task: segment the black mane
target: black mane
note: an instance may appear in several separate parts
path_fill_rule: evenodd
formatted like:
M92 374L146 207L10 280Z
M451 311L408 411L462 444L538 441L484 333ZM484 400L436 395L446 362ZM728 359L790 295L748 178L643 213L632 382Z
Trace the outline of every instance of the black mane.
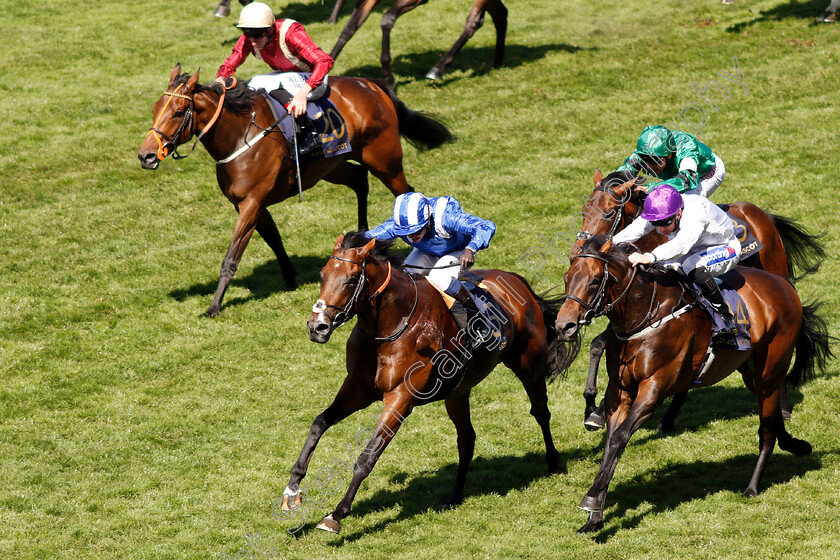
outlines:
M392 241L384 241L376 240L375 246L369 255L383 263L389 262L393 265L397 265L402 264L396 256L390 254L390 249L394 242ZM346 233L342 242L342 249L348 249L361 247L370 242L370 238L365 235L365 231L359 230Z
M239 80L235 87L226 91L224 106L225 110L238 116L242 116L252 109L253 102L258 93L248 88L245 82ZM213 83L209 84L195 84L194 93L201 93L211 91L218 95L222 93L222 84ZM183 73L176 77L173 83L176 86L187 82L192 76L187 73Z

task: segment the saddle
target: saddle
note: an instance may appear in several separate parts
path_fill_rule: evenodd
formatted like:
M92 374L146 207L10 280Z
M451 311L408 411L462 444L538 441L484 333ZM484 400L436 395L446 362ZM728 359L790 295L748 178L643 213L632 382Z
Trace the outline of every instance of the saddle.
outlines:
M309 158L321 157L326 159L350 152L352 148L350 144L348 131L343 118L329 97L332 90L328 89L324 96L314 100L308 100L306 114L315 126L323 146L323 152L318 154L309 154ZM263 94L269 103L275 119L290 148L293 149L295 138L295 127L292 118L286 118L287 112L280 102L263 92Z
M743 261L760 251L764 246L753 234L750 230L746 222L729 214L728 210L730 206L729 204L721 204L717 206L725 212L732 222L735 231L735 235L741 244L741 252L739 260Z

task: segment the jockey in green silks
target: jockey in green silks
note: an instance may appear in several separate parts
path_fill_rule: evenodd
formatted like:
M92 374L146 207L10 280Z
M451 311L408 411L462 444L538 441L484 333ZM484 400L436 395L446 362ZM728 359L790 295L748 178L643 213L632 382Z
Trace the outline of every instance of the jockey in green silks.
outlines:
M686 194L696 194L708 198L723 181L725 177L725 168L722 161L708 146L696 139L693 135L677 130L671 130L661 125L647 126L639 136L636 149L616 171L630 170L636 173L643 171L661 180L647 184L647 190L662 183L673 186L678 192Z

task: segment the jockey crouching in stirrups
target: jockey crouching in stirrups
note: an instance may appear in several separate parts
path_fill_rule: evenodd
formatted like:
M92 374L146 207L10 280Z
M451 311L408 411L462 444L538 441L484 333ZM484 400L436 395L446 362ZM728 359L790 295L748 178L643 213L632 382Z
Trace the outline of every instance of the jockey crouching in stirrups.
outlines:
M703 196L707 199L724 181L726 173L723 162L708 146L696 139L693 135L677 130L671 130L661 125L647 126L638 137L636 149L616 171L631 171L637 174L641 171L665 181L676 189L679 193ZM651 188L657 183L650 183L647 187Z
M659 184L646 197L642 214L627 227L613 237L614 243L633 242L655 229L658 233L667 237L668 241L647 253L633 252L627 256L633 266L665 261L678 263L684 274L693 282L699 286L704 296L721 315L725 324L720 330L713 330L712 337L735 333L737 328L732 314L724 300L714 277L729 271L738 263L741 250L740 242L735 235L732 222L722 210L706 198L696 195L682 195L670 184Z
M462 211L459 202L452 197L427 198L416 191L396 197L392 218L365 233L367 237L385 241L400 238L413 248L402 266L409 272L415 272L426 277L428 281L440 291L454 298L455 302L451 310L459 326L472 339L473 349L484 345L493 338L503 336L490 319L484 301L474 297L458 279L459 272L472 267L477 252L488 247L496 229L494 223ZM498 351L504 345L501 337L499 343L491 346ZM473 320L479 312L483 320Z
M327 90L327 74L335 61L314 43L300 23L290 19L276 20L269 6L260 2L254 2L245 6L241 12L238 25L243 31L231 54L220 67L215 82L225 85L226 81L246 59L250 53L265 62L274 70L281 73L258 76L251 79L248 85L253 89L262 89L279 102L301 123L301 140L299 150L301 154L308 154L320 147L321 141L313 122L306 115L307 99L317 99L323 96Z

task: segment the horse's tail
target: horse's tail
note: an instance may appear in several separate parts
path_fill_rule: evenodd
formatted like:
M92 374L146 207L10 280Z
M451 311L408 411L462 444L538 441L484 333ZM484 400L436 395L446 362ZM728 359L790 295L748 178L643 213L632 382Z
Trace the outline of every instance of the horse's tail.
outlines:
M825 249L819 241L824 234L816 235L810 234L798 225L795 220L774 214L769 215L780 236L785 249L787 261L788 277L792 283L818 270L822 262L826 257ZM796 277L796 271L801 271L800 275Z
M786 378L786 383L794 387L801 385L814 377L817 370L822 372L825 368L827 360L834 356L829 344L835 339L829 335L825 319L818 314L821 303L815 303L810 305L802 305L803 317L797 338L794 363Z
M371 80L387 94L396 109L400 135L419 150L423 150L437 148L446 143L454 141L455 137L446 125L425 113L409 109L396 95L392 88L380 80Z
M564 377L569 366L574 360L580 350L581 340L579 336L568 342L561 341L558 337L555 325L559 309L564 299L551 297L547 294L537 295L533 290L526 279L519 275L512 273L527 287L538 304L543 317L546 333L546 341L548 348L548 368L545 376L550 382L560 377Z

